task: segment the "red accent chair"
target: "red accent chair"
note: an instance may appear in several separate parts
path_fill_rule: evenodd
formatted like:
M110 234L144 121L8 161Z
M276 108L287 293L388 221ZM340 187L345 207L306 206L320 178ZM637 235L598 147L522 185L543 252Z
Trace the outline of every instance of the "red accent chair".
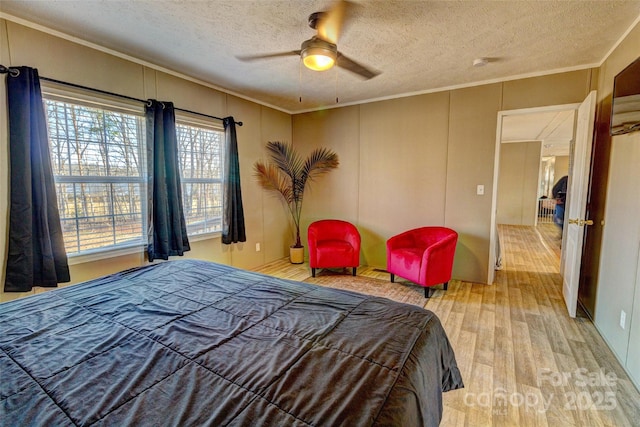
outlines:
M395 274L425 287L425 298L429 298L432 293L432 286L443 283L446 291L452 275L453 262L458 235L454 230L444 227L422 227L407 231L387 239L387 270L391 275L391 282L394 282Z
M353 276L356 276L356 270L360 262L360 257L361 237L356 227L350 223L345 221L332 219L316 221L309 225L308 230L309 262L313 277L315 277L315 272L316 268L328 268L349 267L353 268Z

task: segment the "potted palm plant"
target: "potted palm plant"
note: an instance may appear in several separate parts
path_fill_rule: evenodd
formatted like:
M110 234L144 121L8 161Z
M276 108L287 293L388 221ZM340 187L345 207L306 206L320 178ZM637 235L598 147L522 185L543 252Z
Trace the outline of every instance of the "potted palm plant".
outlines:
M266 146L271 161L267 163L259 161L254 164L254 173L261 187L275 194L285 202L291 215L295 233L295 244L290 247L290 262L298 264L304 262L304 248L301 242L300 233L300 222L304 192L309 182L339 166L339 160L337 154L330 149L320 148L314 149L307 158L303 160L290 144L277 141L269 141Z

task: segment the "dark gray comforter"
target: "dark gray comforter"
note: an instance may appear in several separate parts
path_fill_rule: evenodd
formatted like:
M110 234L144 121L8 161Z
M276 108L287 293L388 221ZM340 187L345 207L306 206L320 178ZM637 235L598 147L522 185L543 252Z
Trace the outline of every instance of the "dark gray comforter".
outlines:
M213 263L185 259L139 268L20 300L0 304L0 423L7 426L48 425L122 425L343 426L438 426L442 413L442 392L462 387L462 382L450 344L436 315L423 309L380 298L275 278Z

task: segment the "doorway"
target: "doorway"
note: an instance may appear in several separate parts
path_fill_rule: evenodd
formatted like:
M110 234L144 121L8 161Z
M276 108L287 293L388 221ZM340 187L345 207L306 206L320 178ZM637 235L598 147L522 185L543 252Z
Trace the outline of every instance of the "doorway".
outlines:
M570 152L575 130L575 114L580 104L566 104L553 106L503 111L498 113L493 186L490 250L492 255L489 268L489 283L493 282L494 268L500 268L501 257L497 228L498 223L536 227L540 223L553 221L553 211L555 207L550 191L560 174L568 173ZM556 231L561 241L561 232L551 223L544 226L547 233Z
M562 247L560 263L563 283L563 295L570 317L576 317L579 272L581 260L581 251L585 225L590 225L594 222L585 219L586 202L589 174L589 161L591 152L595 114L596 91L592 91L582 103L506 111L502 111L498 113L493 185L491 229L490 235L489 282L492 283L495 275L494 269L498 268L501 258L497 226L499 214L498 209L498 192L501 185L501 147L510 130L508 124L513 121L528 124L536 122L528 120L534 115L539 114L543 115L547 114L553 117L538 135L524 133L532 144L540 144L540 156L544 145L553 146L541 136L552 135L555 130L562 128L561 123L566 121L568 130L573 125L569 147L569 157L567 201L564 226L562 230L562 241L567 243ZM561 120L564 114L571 116L573 120ZM518 139L512 139L511 143L518 142ZM537 183L542 182L539 175Z

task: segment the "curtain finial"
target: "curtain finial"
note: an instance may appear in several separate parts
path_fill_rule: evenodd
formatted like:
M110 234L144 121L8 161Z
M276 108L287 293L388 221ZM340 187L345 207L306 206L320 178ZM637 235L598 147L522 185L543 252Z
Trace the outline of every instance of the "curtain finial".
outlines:
M12 77L17 77L20 75L20 71L18 68L12 67L7 67L3 65L0 65L0 74L8 74Z

